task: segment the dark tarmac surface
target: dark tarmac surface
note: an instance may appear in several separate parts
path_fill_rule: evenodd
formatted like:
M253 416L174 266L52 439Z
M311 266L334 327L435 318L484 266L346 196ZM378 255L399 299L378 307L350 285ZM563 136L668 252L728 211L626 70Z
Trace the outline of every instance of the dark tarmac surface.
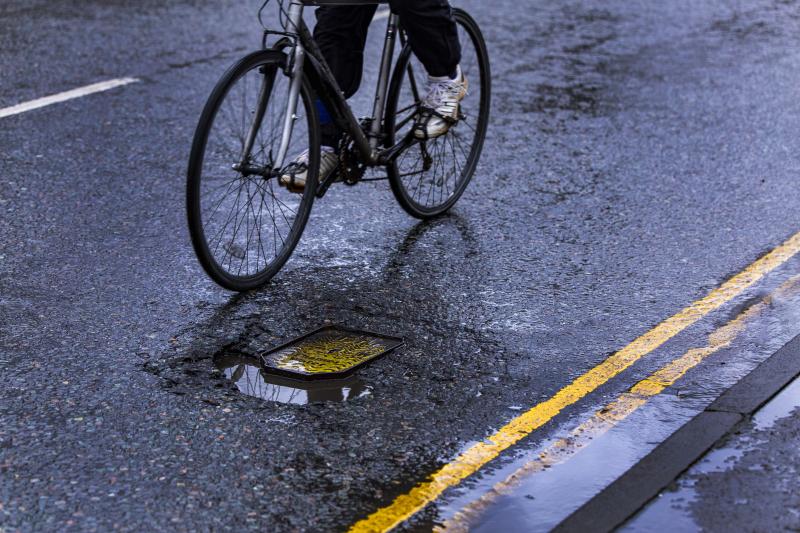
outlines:
M266 289L242 297L223 292L204 276L190 247L184 219L184 176L191 136L205 99L224 68L259 42L255 2L7 1L0 8L0 108L105 79L132 76L142 82L0 120L0 494L0 530L341 530L405 492L463 449L560 388L798 231L800 151L800 2L646 2L457 2L476 16L489 43L494 77L493 119L477 176L451 215L427 224L409 219L396 204L386 184L337 187L316 205L300 245L282 273ZM214 356L248 355L331 321L403 337L407 345L357 373L363 393L346 401L296 405L244 395L214 363ZM744 302L764 295L799 270L796 258L744 295L573 407L524 442L531 448L555 433L558 426L597 408L729 319ZM693 411L799 331L800 325L777 317L740 342L748 357L732 349L695 371L670 406ZM657 410L630 431L648 427L660 439L681 419ZM426 530L440 517L431 505L409 527ZM372 76L367 76L354 108L365 111L371 101ZM381 31L372 32L368 57L376 62Z

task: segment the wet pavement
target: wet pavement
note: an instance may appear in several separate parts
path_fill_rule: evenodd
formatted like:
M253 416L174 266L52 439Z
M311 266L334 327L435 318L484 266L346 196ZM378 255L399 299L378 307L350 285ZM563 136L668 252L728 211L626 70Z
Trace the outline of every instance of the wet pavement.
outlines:
M737 315L710 333L706 345L702 342L686 351L687 364L679 366L682 376L697 365L708 364L714 371L703 376L701 382L682 381L645 403L640 402L645 384L659 382L669 386L670 372L658 371L632 387L640 394L623 393L600 408L577 414L554 432L553 436L538 446L520 451L503 465L460 491L454 491L453 498L438 507L446 531L549 531L582 504L631 467L659 443L687 422L739 379L743 369L751 369L765 351L773 353L794 337L800 306L800 278L795 276L765 296L737 310ZM756 420L766 420L779 404L784 406L795 396L790 392L781 396L757 415ZM663 523L677 524L671 517L651 514L647 523L650 531L663 530Z
M653 532L662 530L662 524L669 523L673 531L791 531L800 529L800 494L797 490L797 479L800 468L800 456L797 452L800 438L800 379L796 379L717 447L708 453L686 473L677 480L672 488L659 494L658 498L629 521L621 530L628 532Z
M266 289L247 295L227 294L205 277L192 254L185 225L183 181L191 136L205 99L226 66L259 42L255 2L13 2L0 5L0 108L102 80L132 75L138 83L0 120L0 505L0 527L9 530L342 530L405 493L458 454L729 278L798 231L800 36L800 4L791 1L634 3L628 2L458 2L480 22L491 49L495 105L487 145L475 179L449 217L421 224L403 214L384 183L335 188L315 206L302 242L282 273ZM730 347L720 350L607 434L626 441L624 458L592 470L601 474L588 484L577 474L550 475L551 506L575 507L799 331L793 298L752 321ZM463 495L503 478L502 474L689 349L707 344L709 335L782 286L800 267L794 257L745 292L554 418L502 457L412 518L405 528L427 530L451 517ZM407 344L330 389L313 391L265 379L252 358L273 346L331 322L403 337ZM374 64L353 107L365 113L370 105ZM370 36L368 63L375 63L381 40L378 30Z

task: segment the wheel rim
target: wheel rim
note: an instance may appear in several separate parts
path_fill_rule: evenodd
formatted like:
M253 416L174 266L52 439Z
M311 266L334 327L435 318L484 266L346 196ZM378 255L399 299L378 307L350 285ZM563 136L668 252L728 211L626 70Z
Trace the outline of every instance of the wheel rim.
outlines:
M198 196L200 224L208 257L225 277L240 281L249 281L274 274L291 252L305 223L312 190L301 194L292 193L279 185L276 178L243 173L233 169L240 159L248 132L257 113L259 94L265 80L271 80L272 88L248 163L254 167L271 168L278 150L285 114L289 80L280 69L275 69L273 65L255 65L233 80L218 106L208 133L200 175ZM290 161L311 145L307 116L309 103L306 97L298 101L297 117L287 157Z
M460 120L444 135L432 140L416 144L399 156L394 167L396 180L406 200L418 211L424 213L434 213L444 210L456 201L466 186L475 168L482 146L488 112L488 96L485 67L482 63L477 44L461 19L456 16L459 37L462 47L461 68L469 84L468 94L461 103ZM409 75L405 75L394 116L394 139L401 139L413 126L413 116L419 103L415 97ZM409 60L419 96L422 97L426 84L426 72L420 62L412 55Z

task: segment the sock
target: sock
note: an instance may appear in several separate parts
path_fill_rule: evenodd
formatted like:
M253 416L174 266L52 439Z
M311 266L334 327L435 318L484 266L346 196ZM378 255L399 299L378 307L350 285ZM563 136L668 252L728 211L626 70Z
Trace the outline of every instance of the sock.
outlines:
M326 107L322 101L318 99L315 103L320 121L321 141L322 148L326 151L332 151L338 153L339 149L339 143L341 139L341 133L334 123L332 118Z
M319 98L315 102L315 106L316 106L321 126L322 125L329 124L333 122L332 118L323 102Z
M457 65L451 73L451 74L443 76L429 76L430 81L438 82L449 81L458 81L461 77L461 70L460 65Z

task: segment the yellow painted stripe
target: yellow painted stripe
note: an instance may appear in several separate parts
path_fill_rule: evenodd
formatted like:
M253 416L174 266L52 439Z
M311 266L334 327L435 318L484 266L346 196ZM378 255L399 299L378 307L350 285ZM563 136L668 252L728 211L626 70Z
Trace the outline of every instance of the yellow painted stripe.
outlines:
M539 454L536 458L526 463L488 491L461 509L450 519L433 530L451 533L466 532L488 507L501 496L512 492L525 479L531 475L563 462L594 441L647 403L649 399L659 394L712 354L729 346L745 329L748 323L768 310L774 298L797 292L800 276L794 276L778 288L774 293L740 313L735 319L711 333L705 347L692 349L639 382L571 431L569 437L556 440Z
M364 532L387 531L402 523L433 501L448 488L456 485L513 445L550 420L565 408L581 399L688 327L734 298L800 251L800 231L785 242L755 262L707 295L661 323L558 391L553 397L537 405L510 421L485 440L472 446L407 493L398 497L389 505L380 509L351 526L350 532Z

